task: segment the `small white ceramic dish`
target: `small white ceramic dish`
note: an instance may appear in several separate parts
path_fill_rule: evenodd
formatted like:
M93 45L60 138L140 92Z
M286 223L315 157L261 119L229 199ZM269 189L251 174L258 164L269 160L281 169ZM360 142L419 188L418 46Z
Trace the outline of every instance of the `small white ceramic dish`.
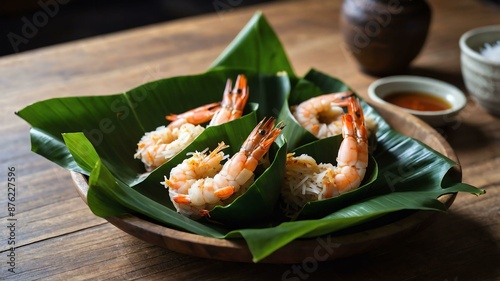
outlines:
M432 126L436 127L445 125L453 121L458 112L463 109L466 104L466 98L463 92L456 87L448 83L434 79L425 77L400 75L401 76L391 76L379 79L374 82L369 86L368 91L369 97L375 102L396 107L418 117ZM446 101L452 107L446 110L430 111L426 111L414 110L402 107L390 103L383 99L390 95L399 92L409 92L407 91L426 93Z
M485 44L489 44L490 48L500 42L500 25L495 25L491 26L486 26L470 30L462 35L459 41L461 53L461 65L464 82L468 91L475 102L492 114L500 116L500 57L490 58L481 54L481 50L485 48Z

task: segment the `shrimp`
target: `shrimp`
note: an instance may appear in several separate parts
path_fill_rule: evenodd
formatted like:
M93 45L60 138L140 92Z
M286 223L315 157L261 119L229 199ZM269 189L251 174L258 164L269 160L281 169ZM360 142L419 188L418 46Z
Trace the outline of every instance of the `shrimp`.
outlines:
M341 133L341 119L344 114L343 107L348 105L348 98L354 94L350 91L327 94L311 98L301 103L292 110L294 116L297 120L305 129L318 138L324 138L330 136L336 135Z
M218 102L199 107L181 114L172 114L166 117L167 120L172 121L168 127L178 127L185 123L198 124L204 123L210 121L209 126L219 125L241 117L249 96L249 89L247 85L247 80L245 75L241 74L237 76L234 89L232 89L232 80L227 78L227 80L222 100L222 102Z
M216 112L211 121L209 126L218 125L238 118L242 116L243 110L247 102L249 95L249 89L245 75L241 74L237 76L235 84L235 88L231 89L232 82L231 79L228 79L226 85L220 109Z
M365 175L368 164L368 149L367 130L365 125L363 112L358 99L354 97L348 97L348 113L342 116L342 134L343 138L338 153L336 166L330 163L323 163L317 164L314 158L305 154L299 156L295 156L291 153L287 154L286 169L286 173L282 191L283 196L287 205L288 211L292 212L297 210L303 206L306 202L330 198L355 189L359 187Z
M180 126L180 128L171 128L164 126L158 127L155 131L147 132L141 139L138 144L137 152L134 154L134 158L140 159L143 163L147 172L150 172L169 160L186 147L205 130L202 126L187 123Z
M242 74L237 77L235 90L231 90L231 79L227 80L222 102L218 102L207 104L180 114L171 114L165 117L167 120L172 121L166 126L160 126L154 131L148 132L140 139L134 158L139 159L144 163L146 171L149 172L153 170L169 160L185 148L206 129L200 125L211 120L209 126L218 125L241 117L244 108L248 99L248 90L246 77Z
M340 92L322 95L309 99L292 108L293 115L299 123L308 131L315 136L320 139L340 134L342 133L342 117L345 113L342 107L347 107L349 98L355 94L349 90L344 92ZM369 135L377 131L377 125L372 117L368 117L365 121L368 129L368 135Z
M189 158L171 170L169 178L165 177L163 184L168 188L170 198L176 209L182 215L195 219L209 215L209 210L218 205L226 205L245 192L254 180L254 172L260 160L268 151L271 145L280 133L284 126L281 122L274 126L275 118L264 119L253 129L239 150L221 166L220 162L229 157L221 151L229 146L222 142L211 152L196 152Z

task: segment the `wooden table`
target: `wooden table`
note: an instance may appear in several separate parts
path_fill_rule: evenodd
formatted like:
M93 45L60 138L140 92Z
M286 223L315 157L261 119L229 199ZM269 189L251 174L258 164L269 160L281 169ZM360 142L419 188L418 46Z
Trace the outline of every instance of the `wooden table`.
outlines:
M327 280L500 280L500 132L500 121L489 115L470 100L456 123L440 131L456 152L461 162L464 182L487 190L487 194L479 197L461 193L447 214L440 215L429 228L391 246L344 260L320 263L317 267L307 271L300 265L243 264L202 259L180 254L148 244L121 231L103 219L94 216L75 191L69 172L30 151L29 128L14 112L35 101L64 96L112 94L127 90L144 82L164 77L203 72L234 37L257 9L262 10L282 41L297 73L303 74L312 67L340 78L366 98L368 85L376 79L360 72L344 47L338 28L339 1L282 1L241 9L221 10L214 14L180 20L74 42L0 58L1 112L1 181L3 186L0 195L0 279L25 280L133 279L220 280ZM455 1L435 0L431 3L433 16L429 37L421 54L414 62L409 73L442 79L464 89L460 68L458 40L461 34L474 27L500 23L500 10L482 1ZM7 176L10 167L15 167L16 186L15 203L15 232L9 231ZM15 273L9 272L9 240L12 235L15 240Z

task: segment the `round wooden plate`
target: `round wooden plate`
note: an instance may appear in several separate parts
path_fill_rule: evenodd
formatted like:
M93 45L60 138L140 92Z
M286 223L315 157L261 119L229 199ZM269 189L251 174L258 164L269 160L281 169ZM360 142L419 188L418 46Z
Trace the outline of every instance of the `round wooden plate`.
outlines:
M346 235L328 235L312 239L296 240L281 248L260 262L267 263L301 263L307 259L313 258L318 261L331 260L347 257L373 250L389 243L393 243L399 239L412 234L428 225L438 212L418 211L395 222L371 229ZM109 222L127 233L145 241L180 253L205 258L237 262L252 262L252 256L243 238L229 240L206 237L173 229L147 221L132 215L124 216L106 218ZM385 120L397 131L411 137L420 140L439 152L458 163L455 153L446 141L431 127L419 119L405 112L379 105L372 105ZM71 172L72 178L81 197L87 204L88 181L82 174ZM439 200L449 207L454 201L456 194L448 194L440 197ZM461 170L459 166L454 168L457 176L461 181Z

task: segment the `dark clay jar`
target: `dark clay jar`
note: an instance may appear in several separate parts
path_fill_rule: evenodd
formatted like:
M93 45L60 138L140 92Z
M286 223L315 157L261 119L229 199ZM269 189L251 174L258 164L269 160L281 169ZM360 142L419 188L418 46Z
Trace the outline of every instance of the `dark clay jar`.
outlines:
M425 0L344 0L341 11L340 26L347 48L358 62L362 71L375 76L382 76L401 73L407 68L423 47L429 28L431 17L431 9Z

